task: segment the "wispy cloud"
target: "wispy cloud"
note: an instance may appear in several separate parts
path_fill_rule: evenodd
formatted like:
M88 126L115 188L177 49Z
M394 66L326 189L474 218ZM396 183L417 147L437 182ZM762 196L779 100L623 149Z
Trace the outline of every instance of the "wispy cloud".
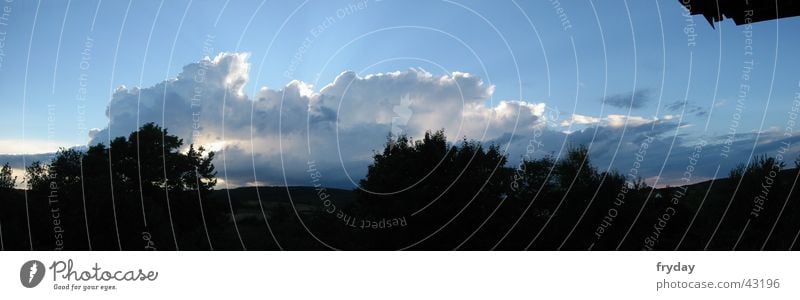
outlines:
M705 108L689 102L679 100L665 105L665 108L671 112L676 113L681 113L681 112L685 115L693 115L699 117L705 116L709 113Z
M76 145L71 145L67 142L50 140L27 139L25 140L0 140L0 154L12 155L21 154L34 154L51 153L56 151L60 148L68 148Z
M642 88L628 93L617 94L601 99L603 103L614 107L621 108L631 108L636 109L644 107L646 104L652 100L651 94L652 94L651 90L646 88Z

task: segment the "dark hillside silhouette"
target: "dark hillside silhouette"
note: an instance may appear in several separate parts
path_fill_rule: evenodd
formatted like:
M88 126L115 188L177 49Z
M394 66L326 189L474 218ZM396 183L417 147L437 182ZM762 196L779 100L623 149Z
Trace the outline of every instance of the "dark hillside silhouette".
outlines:
M6 163L0 170L0 231L4 250L229 250L315 250L334 249L487 250L783 250L796 249L800 205L793 190L798 177L799 160L786 170L784 161L763 155L730 171L729 177L680 187L652 188L641 180L615 172L602 172L593 166L587 147L575 146L559 156L527 157L513 166L499 147L469 140L448 142L443 131L429 132L417 141L405 135L388 137L385 147L373 155L374 160L358 189L346 190L321 187L249 187L215 191L214 153L189 145L154 124L147 124L127 137L114 138L108 146L97 144L84 151L61 149L50 162L34 162L26 167L25 190L15 189L19 181Z

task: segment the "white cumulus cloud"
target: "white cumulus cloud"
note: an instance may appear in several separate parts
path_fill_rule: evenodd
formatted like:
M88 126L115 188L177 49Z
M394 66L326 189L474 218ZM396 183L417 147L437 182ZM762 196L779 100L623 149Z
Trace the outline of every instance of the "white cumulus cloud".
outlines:
M190 143L202 145L214 150L224 150L216 162L221 177L228 176L226 182L241 185L258 181L273 184L284 184L284 176L289 184L303 184L308 182L306 171L309 161L313 161L318 169L325 170L324 178L330 183L345 186L360 179L365 173L374 150L381 149L387 135L395 128L412 137L419 138L428 130L445 129L451 141L464 137L487 141L512 131L524 132L542 124L545 105L516 101L495 101L492 97L495 87L468 73L455 72L445 75L434 75L422 69L413 69L360 76L352 71L343 72L332 82L319 89L302 81L292 81L280 89L261 87L255 95L248 95L243 92L248 81L249 55L240 53L223 53L188 65L176 77L146 88L117 88L106 111L110 126L92 134L92 143L107 143L110 137L125 136L146 122L155 122Z

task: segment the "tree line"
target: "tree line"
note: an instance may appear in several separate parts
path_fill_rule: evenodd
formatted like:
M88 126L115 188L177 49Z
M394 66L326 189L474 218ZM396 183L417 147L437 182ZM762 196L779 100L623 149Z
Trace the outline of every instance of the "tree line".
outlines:
M26 167L24 180L27 190L14 190L17 178L12 176L8 163L3 167L0 179L2 206L0 218L5 249L70 250L90 250L145 249L171 250L182 244L190 248L202 248L205 235L201 213L206 205L203 200L210 194L216 182L213 163L214 153L190 145L187 152L180 152L184 141L151 122L126 137L115 138L107 146L103 144L93 145L85 151L61 148L50 162L34 162Z
M383 149L377 152L358 188L320 198L320 188L294 188L311 210L298 210L294 204L270 195L253 206L249 195L223 202L232 191L215 191L214 153L190 145L186 151L182 140L154 124L147 124L127 137L116 138L108 145L92 145L87 151L61 150L49 163L36 162L26 167L26 190L14 189L16 182L7 163L0 173L0 224L4 249L73 250L176 250L247 249L306 249L531 250L730 250L791 249L796 241L800 211L793 189L800 163L795 161L793 169L787 169L782 159L762 156L729 172L729 178L679 187L655 188L615 171L601 171L592 165L587 147L574 146L560 156L525 157L519 164L510 165L501 148L469 139L449 143L443 131L428 132L418 141L404 135L388 137ZM338 204L338 211L327 211L324 199Z

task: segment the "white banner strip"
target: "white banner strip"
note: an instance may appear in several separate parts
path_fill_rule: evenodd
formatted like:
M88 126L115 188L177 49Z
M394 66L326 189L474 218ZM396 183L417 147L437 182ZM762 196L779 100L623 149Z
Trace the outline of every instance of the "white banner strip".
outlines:
M239 298L274 299L533 299L537 298L574 299L600 298L637 299L797 299L800 289L798 270L800 254L787 252L394 252L66 252L7 252L0 255L0 286L3 299L235 299Z

